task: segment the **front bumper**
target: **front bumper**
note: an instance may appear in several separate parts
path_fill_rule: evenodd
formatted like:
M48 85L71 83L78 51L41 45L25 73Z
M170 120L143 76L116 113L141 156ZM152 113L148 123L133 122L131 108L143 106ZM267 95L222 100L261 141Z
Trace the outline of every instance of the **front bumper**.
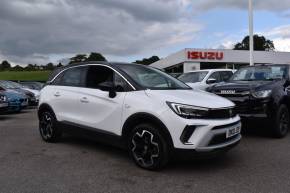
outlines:
M248 95L242 96L235 96L219 95L219 96L227 98L227 99L232 101L236 105L235 109L234 109L236 113L240 115L241 118L268 118L271 113L272 110L273 112L273 109L269 108L273 106L272 103L271 99L268 98L264 99L257 99L252 97Z
M163 123L167 123L166 127L167 127L171 135L173 143L175 149L183 149L194 150L197 152L210 152L219 149L223 149L237 143L241 140L241 135L238 133L231 137L227 137L227 133L231 128L241 127L240 117L236 116L232 118L226 119L202 119L185 119L180 117L176 117L176 114L170 110L162 114L163 119L167 119ZM192 127L192 131L186 134L183 133L188 127Z

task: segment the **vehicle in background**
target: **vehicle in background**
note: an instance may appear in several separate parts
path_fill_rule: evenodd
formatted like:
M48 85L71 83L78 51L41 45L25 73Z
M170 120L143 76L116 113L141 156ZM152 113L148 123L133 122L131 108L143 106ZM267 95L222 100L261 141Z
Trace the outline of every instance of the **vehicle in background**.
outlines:
M44 84L45 83L37 82L26 81L22 81L18 83L20 83L20 84L30 89L37 90L39 91L43 88Z
M181 75L183 74L181 73L168 73L175 78L177 78Z
M13 90L7 90L4 88L0 86L0 95L4 96L3 99L5 96L7 103L8 101L8 107L6 109L7 112L11 113L16 112L20 112L20 111L28 106L28 98L23 94Z
M10 83L14 85L14 87L23 89L24 90L30 92L34 94L36 102L35 100L35 102L31 102L34 104L29 104L33 106L38 105L39 100L40 90L32 89L26 86L19 83L14 82L10 81Z
M259 65L241 68L233 75L229 81L217 84L209 88L208 91L228 99L236 104L235 111L246 121L250 119L263 122L270 126L274 136L277 137L285 137L289 129L290 122L289 116L290 100L289 96L290 92L289 65L271 65Z
M40 104L38 110L40 135L45 142L54 142L60 139L63 131L69 132L78 131L78 134L96 138L110 144L118 144L127 149L137 165L143 168L153 170L163 167L170 159L173 152L188 151L193 154L215 154L225 152L238 144L241 138L240 132L241 128L240 117L233 112L234 104L229 100L198 90L194 90L179 80L157 69L143 65L120 63L95 62L75 64L64 68L60 71L54 72L46 86L41 91Z
M178 79L182 81L191 87L196 89L205 90L209 87L217 83L226 81L230 79L234 72L232 71L234 70L226 69L211 69L207 70L198 70L190 72L185 73L179 76Z
M7 112L8 108L8 102L7 98L4 93L3 94L0 90L0 114L4 114L2 113Z
M9 91L9 90L18 92L18 93L26 95L26 96L28 100L28 105L30 106L34 106L38 105L38 101L34 93L27 90L23 89L21 85L17 84L15 82L3 80L0 80L0 86L6 90Z

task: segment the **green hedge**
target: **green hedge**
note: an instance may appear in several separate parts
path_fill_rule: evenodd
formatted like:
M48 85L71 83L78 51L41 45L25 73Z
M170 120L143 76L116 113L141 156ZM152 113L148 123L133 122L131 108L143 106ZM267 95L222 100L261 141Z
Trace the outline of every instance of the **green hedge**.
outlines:
M0 71L0 80L6 80L23 81L47 81L48 77L50 73L50 71Z

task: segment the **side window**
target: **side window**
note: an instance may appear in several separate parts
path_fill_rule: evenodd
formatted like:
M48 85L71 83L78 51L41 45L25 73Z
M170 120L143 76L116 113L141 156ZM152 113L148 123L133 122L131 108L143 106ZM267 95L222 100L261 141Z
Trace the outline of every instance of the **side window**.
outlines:
M133 89L128 85L128 84L121 76L111 69L107 67L103 66L90 66L87 74L86 85L86 87L91 88L106 90L110 87L114 86L115 87L117 92L123 92L128 91Z
M102 66L90 66L87 74L86 83L86 87L91 88L102 89L106 87L108 87L113 84L114 71L109 68Z
M115 71L114 74L114 84L117 92L121 92L130 91L132 90L131 86L118 74Z
M75 67L70 69L69 69L60 74L54 81L53 84L56 85L67 86L80 87L84 86L85 80L85 76L87 68L88 67Z
M229 71L225 71L221 72L221 81L228 81L231 77L233 74L233 72Z
M215 72L213 73L212 73L208 79L214 79L217 81L215 82L220 82L220 73L219 72Z

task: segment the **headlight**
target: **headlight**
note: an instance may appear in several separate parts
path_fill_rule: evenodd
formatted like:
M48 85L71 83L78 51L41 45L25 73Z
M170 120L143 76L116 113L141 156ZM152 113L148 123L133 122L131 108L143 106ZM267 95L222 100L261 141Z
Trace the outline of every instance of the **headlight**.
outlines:
M0 97L0 102L6 102L7 101L7 97L2 95Z
M193 118L202 118L207 117L208 113L209 113L209 109L201 107L199 107L188 105L176 103L170 102L166 102L169 107L178 115L184 118L190 119Z
M270 90L260 90L262 91L257 91L252 93L252 95L256 98L266 98L270 96L272 91Z

